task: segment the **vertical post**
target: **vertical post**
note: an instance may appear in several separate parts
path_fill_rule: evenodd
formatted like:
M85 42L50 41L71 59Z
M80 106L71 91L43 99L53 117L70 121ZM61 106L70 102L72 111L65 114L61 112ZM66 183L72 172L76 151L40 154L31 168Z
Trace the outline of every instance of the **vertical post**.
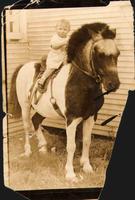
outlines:
M4 9L1 15L1 20L2 28L1 40L2 58L2 90L3 103L2 105L4 114L5 113L7 113L7 93L6 88L7 90L6 81L6 63L5 58L6 60L5 43L6 39L5 38L5 20L5 15L6 13ZM4 185L9 187L9 160L8 147L9 149L8 140L8 125L7 127L8 122L7 115L5 115L5 117L3 119L3 163L4 181Z

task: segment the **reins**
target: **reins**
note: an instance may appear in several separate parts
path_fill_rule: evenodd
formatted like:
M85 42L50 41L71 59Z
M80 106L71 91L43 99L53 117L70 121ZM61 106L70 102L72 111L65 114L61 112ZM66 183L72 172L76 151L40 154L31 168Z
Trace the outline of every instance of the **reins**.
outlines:
M96 72L94 65L93 58L93 47L95 43L93 43L91 48L90 55L90 59L91 57L90 62L93 75L93 77L96 81L96 83L101 83L101 79L100 75Z
M90 61L90 65L92 70L92 74L89 72L79 67L74 60L71 62L74 67L75 67L80 71L86 75L95 79L96 83L99 83L97 84L101 83L101 79L100 75L96 72L94 65L93 58L93 45L96 43L94 42L93 42L90 53L90 59L91 57Z
M73 66L74 66L80 71L84 73L85 75L90 76L91 76L91 74L85 70L81 69L76 63L77 62L73 61L71 62Z
M62 113L58 105L54 96L53 95L53 84L54 76L51 80L50 88L51 92L51 94L50 101L55 111L63 118L65 118L65 117Z

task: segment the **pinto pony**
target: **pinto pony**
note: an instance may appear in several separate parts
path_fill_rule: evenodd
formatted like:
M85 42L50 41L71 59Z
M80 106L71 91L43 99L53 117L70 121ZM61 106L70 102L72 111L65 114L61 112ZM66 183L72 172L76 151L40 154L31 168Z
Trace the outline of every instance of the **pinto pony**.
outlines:
M78 180L74 171L73 162L74 153L76 148L75 139L77 126L82 122L83 124L83 145L80 163L84 172L88 173L92 172L92 167L89 160L89 151L91 140L91 132L99 110L102 106L104 102L104 97L102 94L102 87L107 91L116 91L119 87L120 83L117 70L117 60L120 53L115 42L116 31L104 23L94 23L90 24L86 24L71 34L67 49L67 64L64 65L53 81L53 84L49 83L47 90L41 97L36 105L32 99L31 106L28 97L29 91L32 85L35 72L35 67L34 69L35 62L30 62L23 65L14 75L12 85L16 84L16 90L11 90L11 97L15 96L14 103L15 108L14 113L18 114L18 111L22 116L25 133L25 155L28 156L31 154L31 148L29 140L29 136L31 131L30 110L32 105L36 113L33 117L32 120L39 143L40 151L46 152L46 141L41 129L41 124L44 118L61 119L61 117L54 109L50 100L51 94L52 93L63 116L64 116L66 124L66 130L67 142L66 146L67 152L67 160L65 168L66 172L65 175L67 180L74 181Z

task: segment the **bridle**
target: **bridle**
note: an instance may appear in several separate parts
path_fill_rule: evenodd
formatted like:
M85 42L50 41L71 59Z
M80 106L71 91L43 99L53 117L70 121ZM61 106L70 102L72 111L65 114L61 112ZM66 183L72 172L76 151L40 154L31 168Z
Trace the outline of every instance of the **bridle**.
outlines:
M90 64L92 72L92 73L89 72L79 67L74 60L71 62L73 66L77 68L79 70L86 75L91 77L95 79L96 83L99 83L97 84L101 83L102 80L100 76L95 69L93 58L94 47L95 43L99 41L100 39L101 41L101 38L95 41L93 41L92 46L90 52Z

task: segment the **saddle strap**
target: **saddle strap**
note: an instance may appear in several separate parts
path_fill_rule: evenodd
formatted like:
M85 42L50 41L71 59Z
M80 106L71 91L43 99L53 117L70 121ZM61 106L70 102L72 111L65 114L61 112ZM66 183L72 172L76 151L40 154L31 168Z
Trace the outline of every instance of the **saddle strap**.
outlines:
M34 103L38 102L36 95L37 90L37 86L35 89L35 86L37 82L37 81L41 76L42 73L41 72L36 76L38 77L34 77L33 83L29 91L29 98L28 96L29 100L31 106L32 102L33 97L34 99Z
M62 113L57 103L55 98L53 96L53 88L52 87L54 78L55 77L51 78L51 85L50 83L51 89L51 94L50 101L54 109L61 117L65 118L65 117Z

